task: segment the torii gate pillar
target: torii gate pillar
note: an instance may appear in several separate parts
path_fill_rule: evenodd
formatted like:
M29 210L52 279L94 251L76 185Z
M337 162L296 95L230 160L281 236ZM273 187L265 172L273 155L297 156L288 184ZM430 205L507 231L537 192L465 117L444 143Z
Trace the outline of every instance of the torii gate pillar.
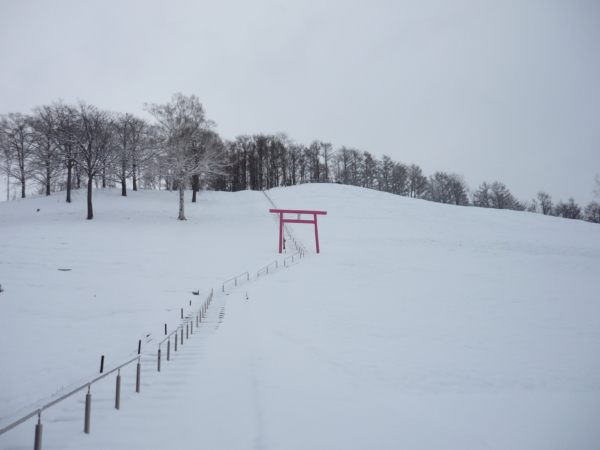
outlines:
M283 231L284 223L299 223L314 224L315 235L316 245L316 253L320 253L318 233L317 215L327 215L327 212L323 211L294 210L271 209L268 211L271 213L278 213L280 218L279 241L279 253L283 253ZM293 214L297 214L299 215L304 214L313 215L313 220L287 219L283 218L285 213Z

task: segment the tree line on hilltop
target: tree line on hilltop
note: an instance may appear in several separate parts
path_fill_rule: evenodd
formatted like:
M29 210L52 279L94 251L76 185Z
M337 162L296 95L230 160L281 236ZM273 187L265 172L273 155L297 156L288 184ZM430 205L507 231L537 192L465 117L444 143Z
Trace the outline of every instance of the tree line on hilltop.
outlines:
M311 182L333 182L380 190L394 194L448 204L534 212L600 223L600 203L592 201L583 209L572 199L554 204L549 194L541 192L530 202L519 201L502 182L483 182L474 190L470 189L462 175L438 171L426 177L419 165L396 162L386 155L379 159L369 152L343 146L335 151L329 143L315 140L308 146L293 141L285 134L268 135L260 134L239 136L230 141L222 139L215 130L215 124L206 118L205 112L197 97L176 94L166 104L145 104L145 110L155 119L153 123L130 114L105 111L81 101L72 105L59 102L34 108L31 114L11 113L0 116L0 171L6 178L7 201L10 197L10 185L18 186L22 198L33 188L34 193L50 195L52 191L66 191L66 202L71 202L72 189L87 188L88 219L93 219L92 188L121 186L122 195L126 196L128 183L134 189L166 189L179 191L179 220L185 220L184 190L192 189L192 202L196 202L196 193L202 189L231 191L260 190ZM600 178L596 176L594 193L600 198Z

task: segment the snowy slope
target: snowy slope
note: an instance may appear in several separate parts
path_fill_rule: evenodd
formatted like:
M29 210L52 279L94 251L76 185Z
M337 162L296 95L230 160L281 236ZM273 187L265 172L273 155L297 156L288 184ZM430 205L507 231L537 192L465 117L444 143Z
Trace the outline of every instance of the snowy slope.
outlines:
M96 197L96 220L85 222L82 202L66 206L60 197L38 198L0 204L0 281L7 290L0 295L1 360L9 362L0 376L0 409L9 412L97 370L100 353L116 363L134 353L137 339L158 337L165 322L174 327L181 307L204 298L189 295L198 288L204 294L228 278L252 268L252 280L217 296L207 327L159 374L153 369L152 341L145 356L144 393L127 397L123 411L111 410L112 381L99 388L92 435L83 435L81 398L46 417L44 448L198 448L329 449L333 448L482 449L595 449L600 441L600 341L599 312L600 226L531 214L441 205L348 186L305 185L268 191L278 208L325 209L329 215L319 218L322 253L257 278L255 271L276 258L276 222L267 212L270 206L261 192L204 193L198 205L187 204L190 221L175 222L176 196L165 192L139 192L124 200L115 192L99 192ZM28 423L0 437L0 448L31 448L33 424ZM292 225L293 232L312 252L315 238L309 225Z
M146 341L163 336L165 322L170 330L179 323L181 307L187 312L203 300L213 286L270 258L272 219L265 207L266 199L251 192L232 194L213 192L200 196L197 204L187 203L187 222L177 221L178 193L133 191L124 199L117 188L112 191L97 191L94 198L95 220L86 221L85 193L79 195L73 204L65 204L63 193L2 203L0 207L0 281L5 291L0 296L0 324L1 360L5 362L0 390L0 416L52 393L61 387L98 370L101 355L105 355L107 366L114 366L136 353L139 339ZM38 368L43 368L47 376L39 377ZM201 295L193 296L192 291L199 291Z

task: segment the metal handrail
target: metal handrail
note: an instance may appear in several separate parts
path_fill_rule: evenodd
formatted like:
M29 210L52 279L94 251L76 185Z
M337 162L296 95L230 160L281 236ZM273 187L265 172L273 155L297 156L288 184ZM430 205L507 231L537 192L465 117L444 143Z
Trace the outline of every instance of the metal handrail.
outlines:
M28 413L0 429L0 435L1 435L24 422L37 415L41 419L41 413L45 410L81 391L88 387L88 396L91 403L91 398L89 391L92 384L119 370L118 381L120 378L120 369L138 360L138 370L136 384L136 391L139 392L140 380L140 372L141 354L138 353L136 357L89 381L68 392L60 397L49 402L41 406L35 405L36 409ZM212 291L207 297L198 310L187 316L183 323L158 343L158 371L160 371L161 363L161 346L165 341L170 340L172 336L182 330L181 340L183 345L183 328L186 324L186 335L187 333L187 325L195 319L197 320L196 327L202 319L213 299L214 291ZM289 256L283 260L285 266L287 260L297 255L302 257L305 251L302 245L297 243L290 232L286 227L288 235L297 249L297 253ZM260 277L260 272L266 269L268 275L269 267L275 264L278 268L278 259L257 271L257 277ZM249 280L249 272L245 272L223 283L223 291L226 283L234 280L237 287L237 278L247 274L247 280ZM88 408L87 404L88 400L86 396L86 427L85 432L89 433L89 424ZM38 448L38 427L42 425L38 422L36 429L36 439L35 448ZM120 381L117 382L117 397L119 399ZM269 201L275 206L264 190L263 192ZM7 416L3 419L0 419L0 427L3 421L7 421ZM190 330L193 334L193 322Z
M302 257L306 251L302 243L300 242L296 242L288 228L287 225L284 225L284 229L287 231L288 235L292 240L293 241L297 251L301 252ZM263 190L263 193L269 202L273 207L273 208L277 209L276 205L266 192L267 191Z
M194 317L205 309L207 304L210 304L209 299L211 299L213 294L211 290L211 293L210 293L202 304L200 308L192 314L188 314L188 315L181 325L179 326L173 331L169 334L161 341L157 344L159 346L169 339L171 338L171 336L179 331L179 329L183 327L183 324L187 323Z
M275 261L260 269L259 270L257 273L257 277L259 277L260 272L266 269L268 275L268 267L269 267L274 264L276 264L276 267L278 267L278 262L276 259Z
M1 435L34 416L41 414L45 410L58 403L68 398L84 389L89 387L94 383L127 365L137 360L139 361L142 355L139 355L134 358L102 375L78 387L56 399L38 408L34 411L7 425L4 428L0 429L0 435Z
M284 259L284 266L286 266L286 260L290 259L291 258L293 263L294 259L293 261L294 256L299 255L301 255L301 252L298 252Z
M28 413L18 419L11 422L3 426L0 430L0 436L24 422L37 415L41 418L41 413L47 409L81 391L87 388L89 389L91 385L126 366L137 360L138 362L138 374L136 384L136 391L139 392L139 371L141 359L141 354L138 354L136 357L84 383L55 399L40 406L34 403L36 409ZM194 319L195 315L202 314L210 304L213 294L212 290L198 311L190 315L184 321L184 325ZM158 344L160 353L160 345L166 340L171 338L173 334L183 328L183 324L172 332ZM8 421L5 416L4 420L0 419L0 424L4 421ZM19 414L16 412L8 416L9 417ZM88 419L86 411L86 425ZM23 409L30 409L28 407Z
M247 275L247 280L249 280L249 272L245 272L233 278L222 283L222 292L224 292L224 288L225 284L231 281L235 280L235 286L237 286L237 278L243 276L243 275Z

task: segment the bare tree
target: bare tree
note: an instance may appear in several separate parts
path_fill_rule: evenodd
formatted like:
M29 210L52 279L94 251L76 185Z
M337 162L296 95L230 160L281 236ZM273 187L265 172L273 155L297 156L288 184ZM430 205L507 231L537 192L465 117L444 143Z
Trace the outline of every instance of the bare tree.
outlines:
M491 207L490 194L490 185L486 182L482 182L478 188L478 189L473 192L472 197L472 202L473 206L480 207L489 208Z
M574 219L583 219L581 207L575 203L574 199L571 196L566 203L559 201L556 205L554 209L554 215L565 218Z
M500 209L507 209L523 211L526 209L526 205L518 201L510 192L503 183L496 181L490 184L483 182L477 190L473 194L473 198L472 200L473 206Z
M595 201L591 201L586 207L584 211L584 220L594 223L600 223L600 203Z
M321 141L315 140L305 149L305 153L307 157L308 167L310 174L310 181L317 181L321 179L321 170L323 166L320 161L321 152L323 144Z
M449 204L462 205L469 205L468 195L467 197L468 188L462 176L454 173L450 174L443 172L436 172L429 177L427 189L425 198L432 201Z
M31 127L31 117L18 113L11 113L0 118L0 131L4 136L5 145L7 145L12 156L13 164L7 166L11 177L16 179L21 186L21 198L26 198L26 186L28 181L32 178L34 170L31 164L34 149L33 140L33 131Z
M408 168L405 164L399 163L395 163L392 170L392 174L390 190L391 193L404 196L408 196Z
M114 120L115 149L118 155L113 168L114 175L121 185L121 196L127 196L127 180L132 177L133 185L133 191L137 190L137 175L140 165L144 165L153 156L151 135L148 124L143 120L128 113L126 114L119 114Z
M162 152L162 161L170 171L179 191L179 211L178 220L186 220L184 208L184 190L189 179L196 174L215 174L224 172L225 160L221 149L208 148L198 159L198 143L201 139L204 132L210 129L215 125L206 119L204 109L196 96L187 97L179 93L174 95L169 103L163 104L146 104L145 108L158 122L157 126L160 134L160 145Z
M58 158L66 171L66 181L65 185L66 195L66 202L71 203L72 190L75 185L74 179L75 175L80 186L80 168L78 171L76 166L77 158L77 148L73 143L72 136L76 134L75 111L76 108L67 105L60 101L49 105L34 108L34 115L38 130L40 132L51 139L58 152Z
M429 176L425 198L431 201L448 204L453 202L450 189L450 175L444 172L436 172Z
M469 201L468 196L469 188L462 175L460 175L452 172L449 176L449 191L452 204L463 206L469 206Z
M413 164L408 167L407 179L408 185L408 196L415 198L421 198L425 194L427 187L427 177L423 175L422 170L419 166Z
M371 189L375 188L376 180L378 172L378 164L377 160L373 157L371 153L367 151L363 151L362 178L361 186Z
M118 154L115 150L114 123L112 114L80 101L77 105L61 108L61 113L65 115L66 120L58 124L57 129L60 141L64 143L65 147L74 150L67 158L72 159L78 168L78 179L82 173L87 179L87 221L94 218L93 212L92 197L94 177L103 174L114 162L118 158Z
M13 154L12 149L9 145L4 133L0 131L0 173L3 173L6 178L6 200L9 201L10 199L10 179L11 169L13 162Z
M350 159L349 184L356 186L362 186L361 176L363 163L363 153L359 150L352 148L349 151Z
M537 193L537 198L540 210L543 215L551 215L553 210L553 204L551 196L543 191Z
M392 180L394 167L394 163L392 159L388 155L383 155L381 161L378 165L378 172L377 176L379 189L385 192L392 192Z
M593 192L596 197L600 198L600 174L596 174L596 175L594 178L594 185Z
M32 167L34 170L34 177L44 188L45 193L48 197L52 190L53 184L56 184L56 179L60 174L63 169L61 148L60 148L58 139L56 139L55 122L52 114L44 114L43 108L37 108L31 122L33 130L33 148Z
M503 183L495 181L491 184L490 189L490 207L498 209L511 209L513 198L510 192Z
M321 142L320 149L320 153L323 160L323 180L329 180L331 176L330 171L330 166L333 156L333 152L332 145L329 143Z

